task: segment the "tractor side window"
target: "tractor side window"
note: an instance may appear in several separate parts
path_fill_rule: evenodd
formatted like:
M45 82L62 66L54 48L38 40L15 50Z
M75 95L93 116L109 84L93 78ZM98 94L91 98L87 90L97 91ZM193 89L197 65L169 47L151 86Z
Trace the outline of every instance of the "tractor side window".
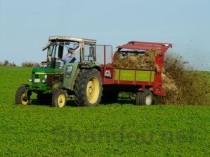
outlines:
M73 69L74 68L70 65L69 64L66 68L66 72L65 73L66 77L70 77Z
M84 60L87 61L95 61L96 60L95 45L91 44L86 44L84 47Z

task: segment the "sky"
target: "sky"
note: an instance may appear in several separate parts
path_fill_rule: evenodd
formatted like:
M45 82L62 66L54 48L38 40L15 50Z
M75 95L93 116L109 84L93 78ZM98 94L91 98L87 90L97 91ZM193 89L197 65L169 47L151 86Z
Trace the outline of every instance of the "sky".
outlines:
M189 64L197 69L206 70L210 70L210 21L210 0L122 0L37 0L0 0L0 62L7 60L18 65L25 61L40 62L46 59L46 52L42 52L42 48L46 45L49 36L58 35L72 36L86 38L96 39L98 44L112 44L114 48L119 45L126 43L132 40L154 42L164 42L173 44L173 48L168 51L168 54L176 54L183 57Z

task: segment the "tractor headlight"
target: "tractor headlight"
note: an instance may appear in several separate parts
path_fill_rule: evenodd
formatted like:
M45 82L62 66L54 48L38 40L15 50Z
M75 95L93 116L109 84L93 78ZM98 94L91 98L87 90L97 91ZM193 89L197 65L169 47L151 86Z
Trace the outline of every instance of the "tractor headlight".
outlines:
M31 75L28 80L30 81L28 82L32 82L33 81Z
M46 83L46 79L44 79L43 78L42 83Z
M48 82L47 81L47 75L44 75L44 77L41 82L44 83Z

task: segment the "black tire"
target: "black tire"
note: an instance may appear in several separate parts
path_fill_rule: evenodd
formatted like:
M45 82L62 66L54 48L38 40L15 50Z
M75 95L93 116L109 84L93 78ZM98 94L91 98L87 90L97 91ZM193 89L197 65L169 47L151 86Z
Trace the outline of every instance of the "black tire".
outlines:
M20 86L17 90L15 96L15 103L18 104L22 105L26 105L30 104L30 97L31 93L28 89L27 86Z
M144 91L143 94L143 105L148 105L148 106L153 104L153 97L154 99L153 93L149 90L148 89Z
M66 92L62 89L58 89L53 93L52 98L52 106L61 108L65 106L66 104Z
M143 97L143 92L140 91L136 93L136 97L135 102L136 105L143 105L143 101L141 100L143 100L142 95Z
M153 103L153 94L150 90L147 89L143 92L139 91L138 93L137 91L136 98L136 105L152 105Z
M102 83L101 78L97 69L84 69L82 70L81 70L75 82L74 90L75 96L75 102L80 106L96 106L100 103L102 94Z

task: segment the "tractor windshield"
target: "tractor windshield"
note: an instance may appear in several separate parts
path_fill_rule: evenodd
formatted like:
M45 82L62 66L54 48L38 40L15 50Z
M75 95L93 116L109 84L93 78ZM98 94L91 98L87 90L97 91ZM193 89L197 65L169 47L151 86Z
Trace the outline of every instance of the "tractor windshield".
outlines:
M66 61L67 62L76 62L75 61L79 62L80 60L80 50L79 52L80 47L78 42L60 41L52 41L54 42L50 42L45 49L42 50L48 49L47 50L47 58L45 62L42 63L46 63L42 66L52 67L53 68L57 68L57 65L64 65ZM72 58L72 61L71 60Z

